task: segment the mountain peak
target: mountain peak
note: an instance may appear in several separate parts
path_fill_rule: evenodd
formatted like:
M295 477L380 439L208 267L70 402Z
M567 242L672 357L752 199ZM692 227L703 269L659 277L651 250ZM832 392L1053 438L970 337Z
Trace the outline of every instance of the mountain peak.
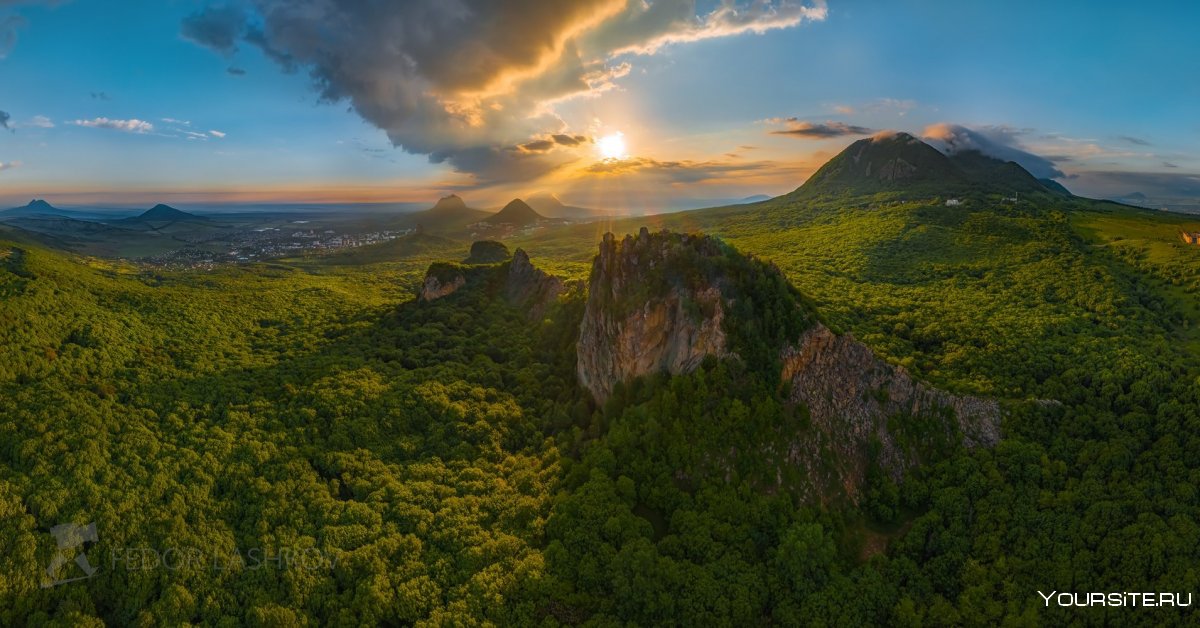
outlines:
M918 182L963 183L964 177L943 153L908 133L890 131L856 141L820 168L798 191L808 194L847 193L872 193L906 187Z
M511 201L501 210L484 221L493 224L499 224L504 223L522 226L544 220L544 217L522 200L518 198Z
M25 207L30 209L47 210L51 210L56 209L46 201L42 199L32 199Z
M187 220L195 220L201 218L191 214L164 204L158 204L143 213L137 218L144 220L166 221Z
M869 142L877 144L892 143L925 143L912 135L903 131L886 130L877 133L869 138L866 138Z
M1047 187L1017 163L998 159L976 150L958 151L946 154L907 132L885 131L874 136L856 141L824 165L807 182L791 194L805 197L820 196L871 195L883 192L902 192L932 196L955 194L974 189L1008 194L1012 192L1047 193Z
M462 198L454 194L451 194L438 200L432 209L434 211L462 210L468 208Z

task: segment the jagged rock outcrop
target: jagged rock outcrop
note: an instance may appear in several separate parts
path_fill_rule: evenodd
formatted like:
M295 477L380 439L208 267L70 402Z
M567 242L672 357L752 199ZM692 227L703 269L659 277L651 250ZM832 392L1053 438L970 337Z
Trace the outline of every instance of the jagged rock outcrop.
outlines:
M718 286L709 286L699 291L677 286L643 300L635 308L625 311L630 299L635 299L646 285L648 273L662 264L679 236L653 238L644 227L637 238L629 236L619 243L611 233L605 234L591 272L588 297L577 346L577 374L580 382L601 403L610 395L615 384L638 376L663 371L676 374L693 371L707 355L725 356L724 303ZM695 317L696 309L711 312L708 316Z
M524 250L518 248L509 264L503 290L505 298L512 304L528 307L530 318L540 318L550 304L554 302L564 290L564 281L535 267Z
M749 320L771 320L773 326L784 325L786 307L804 311L798 327L787 327L784 335L761 328L756 338L789 338L775 348L788 401L808 410L810 427L785 436L786 450L764 443L765 450L743 454L771 456L782 464L807 468L816 497L827 494L831 485L841 486L839 493L854 498L873 464L896 479L931 453L955 446L993 446L999 439L1000 404L994 400L952 394L916 380L902 368L888 364L850 335L838 335L814 319L790 286L787 293L760 276L764 273L785 284L775 267L745 258L711 238L664 233L651 235L644 228L637 237L628 236L619 241L607 233L594 260L577 349L577 373L580 383L602 404L617 384L639 376L662 372L679 375L696 369L707 356L763 362L763 356L741 354L749 349L735 332ZM700 280L680 281L694 267L701 267ZM786 303L764 316L765 302ZM761 274L752 288L742 284L757 272Z
M466 284L466 278L463 272L444 266L434 265L428 270L420 291L419 300L428 302L442 298L455 292Z
M805 404L813 424L820 432L833 436L828 442L843 460L861 460L866 449L878 443L877 464L896 478L920 461L897 440L897 425L888 425L891 419L934 418L932 430L939 432L920 435L929 440L959 440L968 447L993 446L999 441L1000 406L996 400L952 394L917 381L903 369L880 360L869 348L848 335L837 335L818 322L802 336L796 344L783 349L781 379L789 384L788 400ZM864 468L849 474L843 480L858 481ZM793 451L789 457L798 458L807 452Z
M495 265L462 265L445 262L432 263L420 288L419 300L427 302L443 298L468 286L475 286L491 294L500 296L509 304L527 309L530 318L540 318L548 306L553 303L566 288L563 281L535 267L524 250L518 248L508 263Z

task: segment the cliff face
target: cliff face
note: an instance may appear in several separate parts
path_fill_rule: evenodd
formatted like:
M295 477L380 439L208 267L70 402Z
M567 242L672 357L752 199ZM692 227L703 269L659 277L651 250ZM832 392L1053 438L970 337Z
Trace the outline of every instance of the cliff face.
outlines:
M760 336L790 338L776 347L787 402L806 408L812 426L785 437L785 452L773 444L758 452L742 452L777 459L781 464L806 467L817 498L836 485L853 500L873 464L897 479L929 453L950 446L993 446L999 439L1000 406L997 401L953 394L914 380L905 370L880 360L869 348L848 335L839 336L810 317L805 329L783 335L760 329ZM778 310L768 318L747 307L746 301L779 301L783 292L763 293L761 279L752 290L743 285L746 266L726 277L721 257L730 255L715 239L648 233L644 230L637 236L618 240L607 234L594 261L577 350L577 374L580 382L602 404L618 382L658 372L681 374L695 370L707 356L745 360L732 336L748 320L733 320L730 313L751 311L758 320L782 321ZM681 281L663 269L673 266L717 268L716 273L699 273L701 280ZM798 300L788 298L794 309L806 307ZM769 273L778 275L776 268L759 265Z
M517 249L508 267L503 289L504 296L509 303L528 307L530 318L540 318L546 309L564 290L563 281L535 267L524 250Z
M1000 406L997 401L971 396L955 395L914 380L905 370L882 361L866 346L847 335L838 336L819 322L804 334L795 345L783 349L781 379L789 385L788 400L806 405L814 427L829 437L827 443L838 455L840 461L864 461L865 453L877 443L878 449L876 462L897 480L907 468L920 462L912 449L919 444L960 441L968 447L993 446L999 441ZM866 469L862 465L842 464L842 483L858 486ZM806 452L794 446L789 458L799 463ZM925 422L921 429L913 429L913 424Z
M699 290L678 286L652 286L647 293L647 276L663 266L675 240L650 236L644 228L636 239L630 236L619 242L610 234L605 235L591 272L588 297L577 347L577 372L580 383L600 402L606 400L616 383L642 375L663 371L675 374L691 372L709 355L725 356L724 302L718 285ZM696 316L696 310L711 313L707 316Z
M447 268L435 270L432 266L423 281L419 296L421 301L433 301L452 294L465 285L466 279L464 273Z

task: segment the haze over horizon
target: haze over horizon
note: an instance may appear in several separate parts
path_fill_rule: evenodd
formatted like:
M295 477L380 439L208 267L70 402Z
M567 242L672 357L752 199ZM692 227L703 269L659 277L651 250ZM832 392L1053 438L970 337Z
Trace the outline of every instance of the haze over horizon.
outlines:
M19 205L35 197L66 205L103 205L397 202L426 203L453 192L483 208L538 191L552 192L573 205L648 211L792 190L848 143L887 129L907 130L946 150L972 148L1019 163L1039 177L1055 179L1080 195L1200 198L1200 125L1193 114L1200 88L1190 80L1200 48L1190 31L1200 14L1196 7L1131 12L1107 1L1076 8L1060 4L927 2L879 7L844 1L723 2L592 0L560 4L416 1L400 4L263 0L227 3L120 3L18 0L0 5L0 206Z

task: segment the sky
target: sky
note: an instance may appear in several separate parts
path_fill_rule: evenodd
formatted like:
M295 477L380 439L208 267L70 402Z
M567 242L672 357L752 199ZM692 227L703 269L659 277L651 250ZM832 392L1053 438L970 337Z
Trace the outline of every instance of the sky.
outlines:
M793 190L845 145L883 130L905 130L947 150L973 148L1020 163L1038 176L1055 178L1079 195L1113 197L1139 192L1152 197L1200 198L1200 68L1200 4L1176 2L902 0L884 3L861 0L407 0L233 0L218 3L182 0L0 0L0 206L23 204L36 196L62 206L137 206L150 204L428 202L453 191L480 208L500 205L512 197L550 191L571 204L627 211L649 211Z

